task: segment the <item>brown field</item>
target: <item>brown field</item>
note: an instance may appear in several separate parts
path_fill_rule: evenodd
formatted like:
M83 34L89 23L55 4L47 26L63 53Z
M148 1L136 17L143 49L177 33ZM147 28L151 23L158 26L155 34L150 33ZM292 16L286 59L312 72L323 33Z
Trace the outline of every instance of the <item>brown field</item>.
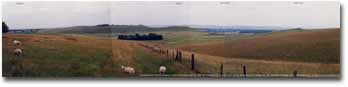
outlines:
M340 64L340 29L323 29L321 30L307 30L299 31L277 32L266 35L255 36L242 38L235 40L226 40L220 43L213 43L209 44L209 43L190 45L184 46L180 49L197 52L202 54L206 54L224 57L231 58L253 59L264 60L289 61L308 62L323 63L327 63Z
M219 75L220 65L224 63L224 71L225 75L241 75L242 73L242 66L246 66L247 68L247 73L250 75L287 75L291 76L292 74L295 70L299 72L300 74L309 76L311 75L315 76L320 75L339 75L340 71L340 64L330 64L314 63L302 62L280 61L256 60L254 59L232 58L228 58L203 54L185 51L183 51L184 59L189 60L190 60L191 56L192 53L196 55L196 61L199 61L205 63L203 64L208 64L213 67L202 67L198 66L201 71L215 75ZM207 69L209 68L214 68L212 69Z
M284 32L274 33L269 35L265 35L243 38L235 40L227 40L222 43L218 42L200 43L190 43L189 45L181 44L182 48L179 49L174 46L169 46L166 44L157 44L155 42L132 41L112 39L104 37L99 37L70 34L45 35L37 34L9 34L3 35L3 76L7 76L14 72L10 70L11 62L11 58L14 58L12 51L15 47L11 42L15 39L22 41L21 47L24 51L23 59L24 63L22 74L26 76L56 77L75 76L129 76L120 69L121 65L131 66L135 68L137 75L154 75L158 74L158 67L164 65L168 67L167 75L219 75L220 71L220 65L224 64L224 75L242 75L242 66L246 66L248 75L287 75L291 76L294 71L298 71L300 75L310 76L327 75L333 75L338 78L340 74L339 43L339 29L332 30L323 30ZM144 44L172 52L179 50L183 52L183 62L174 61L172 57L165 54L157 52L143 46ZM195 54L196 70L190 70L190 64L191 54ZM289 53L285 57L283 53Z
M122 65L134 67L136 70L137 75L148 74L158 74L158 67L161 65L166 65L168 68L168 74L189 74L193 72L191 71L182 64L170 61L170 59L164 57L147 51L137 44L138 42L134 41L130 41L118 40L107 38L103 38L91 36L75 35L51 35L29 34L7 34L3 36L3 64L4 68L3 72L3 76L9 76L14 73L20 73L25 76L32 77L59 77L76 76L80 77L91 76L128 76L121 70L120 66ZM19 40L23 43L19 48L23 49L23 56L21 57L23 60L23 69L19 71L15 71L11 70L11 66L15 66L11 62L11 60L16 57L13 55L13 51L16 47L11 43L14 39Z

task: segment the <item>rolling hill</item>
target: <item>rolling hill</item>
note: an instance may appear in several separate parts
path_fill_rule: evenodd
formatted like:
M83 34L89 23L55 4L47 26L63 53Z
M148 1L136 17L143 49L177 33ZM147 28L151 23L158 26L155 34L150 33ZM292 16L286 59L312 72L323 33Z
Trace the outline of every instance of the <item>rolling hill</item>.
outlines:
M167 75L178 74L186 74L193 73L189 69L182 64L174 62L167 58L148 52L137 44L137 42L131 41L113 40L115 39L81 35L71 34L50 35L32 34L7 34L3 36L3 76L7 77L12 73L20 73L25 77L96 77L94 76L103 77L105 76L110 77L118 76L117 77L127 76L120 67L121 65L130 66L135 68L138 75L143 74L158 74L158 67L161 65L166 65L168 70ZM13 54L13 50L17 47L12 44L12 40L19 40L23 43L19 48L23 49L23 56L19 58L23 59L23 65L25 65L21 71L11 71L12 59L16 58Z
M340 69L340 29L324 29L320 30L295 30L276 32L268 34L242 37L235 39L228 39L227 37L222 41L199 37L205 33L180 32L172 32L165 35L172 38L164 41L173 42L180 42L178 46L168 46L168 44L158 44L151 42L120 40L114 39L107 37L98 37L81 34L13 34L3 34L3 76L7 77L14 73L20 74L25 77L125 77L130 76L123 72L120 66L123 65L134 67L137 75L154 75L158 74L158 68L162 65L167 66L167 70L166 75L219 75L220 64L224 64L224 73L227 75L241 75L242 72L241 67L246 65L248 75L287 75L291 76L294 70L297 70L300 74L308 76L329 75L334 75L334 77L339 77ZM16 39L22 41L23 44L19 47L23 49L23 70L19 71L11 71L12 64L11 59L14 58L13 51L16 47L11 42ZM140 44L145 44L170 50L172 52L179 50L183 52L183 62L173 61L173 58L167 56L153 51L145 47ZM197 70L192 71L190 68L191 54L195 54ZM192 37L188 39L182 39L182 38ZM188 42L193 39L195 42Z
M163 27L159 27L153 28L155 27L150 27L142 25L107 25L103 26L79 26L60 28L53 28L40 30L39 33L68 33L83 34L87 34L102 33L106 34L117 33L126 33L143 32L149 32L166 31L181 31L196 30L193 28L191 28L183 26L175 26Z
M295 30L276 32L264 35L259 35L247 37L242 37L237 39L229 40L228 38L223 42L217 43L213 43L209 44L209 43L189 45L183 46L179 48L186 50L200 53L205 54L230 58L254 59L261 60L294 61L301 62L305 62L328 63L333 63L335 64L340 63L340 29L315 29L311 30Z

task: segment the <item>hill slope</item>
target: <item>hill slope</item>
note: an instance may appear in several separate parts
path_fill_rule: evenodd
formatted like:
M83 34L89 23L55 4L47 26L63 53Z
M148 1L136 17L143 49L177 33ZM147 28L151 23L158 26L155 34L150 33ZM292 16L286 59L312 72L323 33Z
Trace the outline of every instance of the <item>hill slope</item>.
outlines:
M17 74L32 77L67 77L76 76L80 77L107 76L127 76L120 67L121 65L130 66L135 68L138 75L145 74L158 74L158 68L161 64L167 66L168 71L167 74L187 74L192 73L188 68L179 63L172 62L167 58L161 56L157 56L153 54L147 52L136 44L136 42L128 41L115 40L108 38L102 38L89 36L79 35L50 35L28 34L7 34L3 36L3 76L10 76L10 74L17 73ZM14 71L10 69L12 65L11 60L16 57L13 55L13 51L16 47L11 42L16 39L22 41L22 45L20 47L23 51L23 56L21 57L23 60L23 69L19 71Z
M304 30L296 31L278 32L266 35L257 36L242 38L235 40L226 40L222 43L202 44L191 45L182 47L182 49L196 52L206 54L231 58L259 59L264 60L273 60L294 61L307 62L330 63L340 63L340 29L322 29L320 30Z
M219 75L220 64L224 64L224 73L227 75L240 75L242 71L240 67L243 65L247 66L248 75L261 74L269 75L270 74L291 74L294 70L298 70L300 74L319 75L334 74L335 77L339 76L340 70L340 64L328 64L306 63L275 61L268 61L245 59L227 58L202 54L194 53L196 57L195 58L196 70L190 70L190 61L192 52L183 51L183 62L173 61L173 57L167 57L163 54L156 53L139 45L140 44L145 44L155 46L154 44L144 42L134 41L114 40L114 39L80 35L72 34L65 34L63 35L59 34L51 35L29 34L5 34L3 37L3 76L8 77L12 74L19 74L19 76L32 77L93 77L97 76L118 77L130 76L125 74L120 67L122 65L134 67L137 75L157 75L159 66L163 65L167 67L166 75L186 75L184 76L193 75ZM23 44L19 47L23 49L24 54L21 58L23 59L23 69L18 71L12 71L11 68L13 65L12 58L14 58L13 51L16 47L11 43L15 39L20 40ZM169 49L171 53L172 53L178 49ZM168 48L164 46L157 46L155 47Z
M165 31L182 31L193 30L195 29L183 26L175 26L158 28L154 28L146 26L140 25L111 25L107 26L76 26L72 27L58 28L44 29L39 31L39 33L72 33L79 34L102 33L108 34L115 33L126 33L143 32L148 32Z

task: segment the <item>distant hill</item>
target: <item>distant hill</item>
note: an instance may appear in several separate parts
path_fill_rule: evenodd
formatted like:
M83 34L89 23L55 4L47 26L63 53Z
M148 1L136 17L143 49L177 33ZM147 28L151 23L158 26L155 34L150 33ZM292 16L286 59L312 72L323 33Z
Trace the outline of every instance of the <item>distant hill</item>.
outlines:
M200 53L213 55L218 56L233 58L259 59L262 60L274 60L293 61L308 62L331 63L340 63L340 40L341 42L340 33L341 29L328 29L306 30L300 30L296 29L298 30L293 30L278 32L271 33L266 35L260 35L248 37L243 37L236 40L227 40L221 43L201 44L191 45L182 47L182 49L187 50L198 52Z
M273 30L269 29L267 30L253 29L200 29L200 31L214 33L221 32L219 33L224 32L232 32L247 33L267 33L275 31L279 31L277 30Z
M191 28L183 26L174 26L155 28L142 25L98 25L96 26L78 26L61 28L57 28L45 29L38 32L41 33L112 33L123 33L140 32L146 32L163 31L181 31L192 30L196 30L193 28Z
M189 25L189 27L203 29L238 29L236 30L241 29L256 30L280 30L291 29L286 27L270 26L226 26L210 25Z
M197 30L201 30L208 29L213 30L217 29L230 30L268 30L281 30L292 29L290 28L281 27L273 26L228 26L208 25L184 25L180 26L176 25L151 25L147 26L143 25L115 25L103 24L99 24L101 25L89 26L78 26L59 28L49 28L39 31L39 33L111 33L109 32L118 33L124 33L141 32L145 32L164 31L178 31Z

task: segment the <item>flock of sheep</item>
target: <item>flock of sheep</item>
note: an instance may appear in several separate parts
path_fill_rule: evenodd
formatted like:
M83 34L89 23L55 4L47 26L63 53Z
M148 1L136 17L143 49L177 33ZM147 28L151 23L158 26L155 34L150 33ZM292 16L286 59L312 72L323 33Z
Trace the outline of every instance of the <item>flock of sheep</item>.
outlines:
M14 49L14 55L18 57L22 56L23 52L21 48L18 47L21 45L21 41L17 40L13 40L13 44L17 47ZM134 75L135 73L135 69L133 67L125 66L122 65L121 67L124 72L129 74ZM166 67L164 66L160 66L159 68L159 72L161 75L165 74L166 70Z
M121 67L124 72L128 74L133 75L135 74L135 69L133 67L125 66L122 65ZM159 73L162 75L164 75L166 71L166 67L164 66L160 66L159 69Z
M14 40L13 43L16 47L14 50L14 55L18 57L21 56L22 56L23 53L21 48L18 47L21 45L21 42L17 40Z

